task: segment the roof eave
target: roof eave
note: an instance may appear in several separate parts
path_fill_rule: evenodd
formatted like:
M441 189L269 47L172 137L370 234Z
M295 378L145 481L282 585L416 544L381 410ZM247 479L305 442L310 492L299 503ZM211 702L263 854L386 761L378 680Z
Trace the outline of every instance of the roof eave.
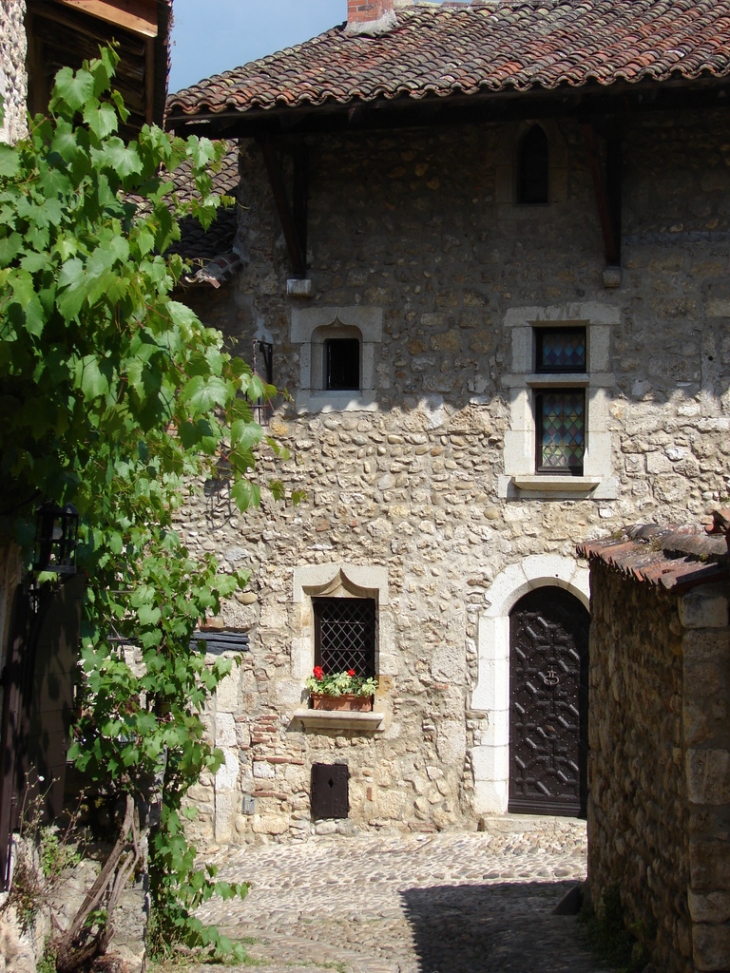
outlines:
M496 91L484 88L475 93L429 94L416 98L405 93L395 98L380 96L371 100L354 98L346 102L331 100L319 105L305 104L267 108L230 109L217 112L206 110L190 114L180 111L168 113L167 126L178 134L207 131L214 137L245 138L268 132L314 131L327 127L398 127L399 116L405 127L428 124L431 116L445 108L450 121L463 121L470 112L484 116L523 116L603 113L630 108L673 108L683 101L690 107L693 101L703 105L714 96L722 106L730 91L730 77L703 76L696 78L644 79L638 82L617 81L607 86L598 82L575 86L564 84L552 88L504 89Z

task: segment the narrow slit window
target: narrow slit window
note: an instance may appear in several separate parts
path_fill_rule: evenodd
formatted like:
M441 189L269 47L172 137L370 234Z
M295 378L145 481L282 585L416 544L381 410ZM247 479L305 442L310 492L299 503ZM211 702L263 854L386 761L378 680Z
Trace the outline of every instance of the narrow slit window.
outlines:
M356 338L333 338L325 341L325 390L360 390L360 341Z
M549 146L547 137L541 126L535 124L525 135L520 144L518 159L517 202L523 204L546 204L549 199Z
M538 473L582 476L585 447L585 391L581 389L549 389L537 393L535 397L536 425L536 469Z
M313 600L315 623L315 664L321 666L326 674L347 671L353 668L358 676L375 677L375 638L376 624L375 603L374 599L348 598L318 598Z

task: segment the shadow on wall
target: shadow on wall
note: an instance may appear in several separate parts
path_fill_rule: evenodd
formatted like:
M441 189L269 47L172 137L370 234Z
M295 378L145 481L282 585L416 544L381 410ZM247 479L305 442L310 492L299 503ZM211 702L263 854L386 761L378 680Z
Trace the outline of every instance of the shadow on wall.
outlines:
M596 964L588 948L581 942L576 916L557 916L550 913L575 884L575 880L563 882L502 883L491 885L439 886L420 889L408 889L401 892L402 908L411 925L414 947L419 963L419 973L565 973L593 973Z

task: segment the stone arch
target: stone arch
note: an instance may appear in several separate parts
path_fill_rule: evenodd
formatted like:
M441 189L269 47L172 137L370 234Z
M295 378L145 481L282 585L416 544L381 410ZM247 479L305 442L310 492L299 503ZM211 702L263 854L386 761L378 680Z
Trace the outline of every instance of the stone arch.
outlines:
M507 812L509 784L509 670L510 612L519 600L530 591L543 586L557 586L569 591L588 609L590 601L589 574L587 566L576 559L557 555L534 555L508 567L498 575L485 595L489 605L479 619L478 634L478 676L471 700L471 710L484 713L487 723L471 753L474 782L474 809L477 814L503 814Z

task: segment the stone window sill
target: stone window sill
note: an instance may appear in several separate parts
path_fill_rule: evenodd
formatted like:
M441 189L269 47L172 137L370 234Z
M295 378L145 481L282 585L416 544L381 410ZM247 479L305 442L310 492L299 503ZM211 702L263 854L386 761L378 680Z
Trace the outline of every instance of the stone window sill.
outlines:
M374 732L381 729L385 714L378 712L355 712L315 710L306 708L296 709L292 720L301 722L307 729L321 730L336 729L347 729L362 732Z
M558 492L583 493L590 492L597 488L602 482L602 477L581 476L543 475L533 475L529 476L513 476L514 486L523 491L546 493Z

